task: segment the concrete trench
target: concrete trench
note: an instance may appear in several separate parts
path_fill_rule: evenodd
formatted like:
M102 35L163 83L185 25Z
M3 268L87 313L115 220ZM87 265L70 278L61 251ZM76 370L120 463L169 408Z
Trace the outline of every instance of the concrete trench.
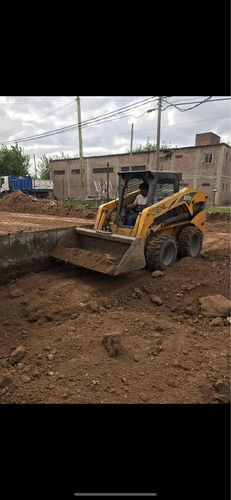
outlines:
M53 267L57 265L57 261L50 256L52 251L58 243L70 226L66 227L34 231L21 232L6 234L0 234L0 284L6 283L9 279L13 279L32 271L37 272Z

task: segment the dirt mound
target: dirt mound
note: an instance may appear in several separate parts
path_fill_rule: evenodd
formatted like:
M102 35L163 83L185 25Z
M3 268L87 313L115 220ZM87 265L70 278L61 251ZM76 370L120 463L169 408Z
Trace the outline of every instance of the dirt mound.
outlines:
M231 213L229 212L207 212L206 216L206 220L211 221L227 221L231 220Z
M27 205L27 203L29 208L31 204L31 201L28 196L24 194L20 191L15 191L0 200L0 211L9 211L10 209L14 209L14 211L18 211L18 209Z
M185 403L198 404L222 404L230 402L230 316L225 317L213 306L209 316L205 315L201 305L205 298L211 296L217 302L217 297L230 298L230 219L224 221L217 218L212 214L212 220L207 222L201 255L198 259L186 258L177 260L173 266L154 278L147 268L113 277L66 264L59 265L54 269L38 273L32 272L0 287L0 302L3 313L0 328L1 349L0 356L0 404L45 404L49 403L84 404L177 404ZM12 212L39 213L59 215L69 210L68 215L77 208L60 203L34 199L19 192L15 192L0 201L0 211ZM114 356L108 346L108 341L117 342Z
M62 202L52 201L42 199L38 199L34 197L26 195L20 191L15 191L0 200L0 212L25 213L42 214L66 217L75 217L73 218L83 217L94 218L95 214L91 211L83 209L80 209L76 206L70 205L66 205Z
M71 404L177 404L224 404L230 401L229 381L230 377L230 334L229 327L230 317L214 317L213 310L209 318L204 314L200 303L204 297L216 296L230 297L229 240L228 222L208 222L202 254L197 260L187 257L178 261L171 267L155 278L146 268L114 277L64 264L52 270L29 274L14 280L0 288L0 303L4 313L0 326L1 349L0 364L0 403L5 404L42 404L46 403ZM114 354L105 345L105 340L120 340Z
M109 255L105 253L99 254L101 253L91 251L83 250L79 248L68 248L60 244L59 246L54 249L51 255L56 258L72 264L98 271L108 274L114 274L117 268L118 263Z
M39 199L25 194L16 190L2 199L0 199L0 212L27 213L52 215L65 217L80 217L95 218L95 214L94 211L73 205L67 205L62 202ZM213 212L207 213L206 218L207 221L231 221L231 213L226 213Z

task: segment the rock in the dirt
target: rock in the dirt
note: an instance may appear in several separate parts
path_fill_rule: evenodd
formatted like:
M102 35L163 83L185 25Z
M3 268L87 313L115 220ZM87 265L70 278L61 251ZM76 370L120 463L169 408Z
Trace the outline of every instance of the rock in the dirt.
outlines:
M157 325L155 328L156 331L159 332L163 332L164 330L164 329L161 325Z
M211 326L224 326L224 323L223 318L219 317L217 317L213 319L210 323Z
M90 309L92 313L97 313L99 309L99 307L97 303L96 302L92 302L88 305L90 305Z
M154 271L151 275L153 278L162 276L165 274L161 271L159 270L155 270L157 271Z
M229 395L229 386L228 382L220 380L217 380L215 384L215 388L217 392L222 394Z
M23 358L26 352L25 348L22 345L17 348L17 349L12 352L9 359L9 363L12 364L16 363L17 362Z
M29 383L31 380L31 378L27 375L22 375L21 379L23 383Z
M2 388L9 387L12 383L13 380L11 376L5 376L0 382L0 388Z
M160 305L164 304L163 303L160 297L156 295L152 295L151 297L151 301L156 304L160 306Z
M144 293L139 289L141 288L135 287L133 291L134 291L134 292L138 298L142 298L144 297Z
M146 393L142 392L139 394L139 398L144 402L146 402L148 399L148 397Z
M230 315L231 301L229 300L225 297L221 295L215 295L213 296L209 296L203 297L199 299L199 303L201 304L201 314L206 317L215 317L213 318L222 317L226 317Z
M200 257L206 259L204 260L209 260L210 256L208 252L204 250L202 250L200 254Z
M10 298L16 298L24 295L25 293L22 289L18 288L17 288L13 290L12 290L9 295Z
M27 319L28 322L31 323L38 321L41 317L43 313L41 312L43 311L31 311Z
M194 314L193 307L191 306L189 306L184 309L185 314L190 315L188 316L193 316Z
M187 284L182 284L181 287L180 287L182 291L186 291L188 286Z
M104 345L108 352L110 357L114 357L117 356L121 349L121 334L119 333L109 333L105 335L104 336L102 340L103 345Z
M191 297L185 297L184 300L184 302L186 306L192 306L194 302L194 299Z
M48 322L54 321L53 320L54 318L52 314L48 313L44 315L46 316L45 317Z

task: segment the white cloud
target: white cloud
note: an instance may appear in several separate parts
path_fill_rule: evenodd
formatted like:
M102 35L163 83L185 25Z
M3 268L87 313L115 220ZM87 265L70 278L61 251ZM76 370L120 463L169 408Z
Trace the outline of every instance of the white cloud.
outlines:
M167 111L167 122L168 126L174 125L175 124L175 120L176 110L174 109L169 110L171 111Z
M157 132L157 98L142 102L150 96L80 96L82 124L87 120L121 109L115 120L112 116L106 116L104 122L96 122L87 127L83 125L82 132L84 156L123 153L127 151L130 146L131 124L134 123L133 147L146 144L148 137L151 142L156 142ZM0 142L4 143L11 138L15 140L69 126L77 123L77 107L76 96L0 96ZM195 145L195 134L212 131L220 136L223 142L231 142L230 131L230 101L226 100L219 101L206 103L185 112L180 111L174 107L167 107L168 103L164 103L161 119L161 141L179 147ZM24 149L24 154L39 156L56 154L63 152L72 157L79 156L78 129L63 133L19 143ZM201 101L206 98L202 96L171 96L168 101L177 105L180 109L194 106L193 101ZM133 109L127 108L125 113L121 113L123 107L133 104ZM213 96L212 99L224 98L221 96ZM181 106L178 105L183 102L188 104ZM147 111L154 108L152 112Z

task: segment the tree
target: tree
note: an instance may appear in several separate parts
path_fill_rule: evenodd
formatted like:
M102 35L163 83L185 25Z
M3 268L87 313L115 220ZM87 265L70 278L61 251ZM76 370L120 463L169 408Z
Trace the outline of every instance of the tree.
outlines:
M55 160L68 159L70 158L69 155L64 153L65 152L61 152L58 154L54 155L48 158Z
M30 155L24 155L21 147L16 144L15 146L11 146L11 149L8 149L7 146L2 145L0 152L0 176L17 175L29 175L29 169Z
M50 160L49 156L47 159L46 155L43 155L41 159L41 160L38 161L38 167L40 175L40 178L44 180L50 179L50 168L49 163L50 165Z
M152 151L156 151L156 144L155 142L151 143L148 136L148 138L146 143L143 147L140 143L140 146L133 149L132 152L139 152ZM167 144L163 143L162 143L160 147L161 150L166 149L170 149L171 147L172 146ZM127 150L127 152L130 152L130 150Z
M39 161L38 159L38 167L40 175L40 178L44 180L50 179L50 160L53 160L58 159L56 160L64 159L68 159L69 157L69 155L64 153L65 152L60 152L60 154L49 156L43 155Z

